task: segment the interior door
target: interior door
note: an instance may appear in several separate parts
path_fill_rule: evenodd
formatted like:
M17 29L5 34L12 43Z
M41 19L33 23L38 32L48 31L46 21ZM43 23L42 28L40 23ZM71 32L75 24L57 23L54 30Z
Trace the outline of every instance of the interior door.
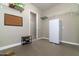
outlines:
M31 12L31 31L32 39L36 39L36 14L35 14Z

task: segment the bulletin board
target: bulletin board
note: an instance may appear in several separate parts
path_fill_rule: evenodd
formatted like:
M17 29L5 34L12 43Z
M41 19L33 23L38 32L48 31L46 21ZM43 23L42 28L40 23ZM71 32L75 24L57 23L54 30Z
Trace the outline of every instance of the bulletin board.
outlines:
M18 16L8 14L4 14L4 25L13 26L23 26L23 18Z

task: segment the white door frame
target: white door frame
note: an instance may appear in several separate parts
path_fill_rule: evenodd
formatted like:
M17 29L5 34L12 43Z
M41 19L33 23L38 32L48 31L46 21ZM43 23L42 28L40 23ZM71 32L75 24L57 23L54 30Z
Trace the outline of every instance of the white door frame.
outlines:
M31 22L30 24L31 18L31 12L35 14L36 14L36 38L38 41L38 13L32 10L29 10L29 35L31 35Z

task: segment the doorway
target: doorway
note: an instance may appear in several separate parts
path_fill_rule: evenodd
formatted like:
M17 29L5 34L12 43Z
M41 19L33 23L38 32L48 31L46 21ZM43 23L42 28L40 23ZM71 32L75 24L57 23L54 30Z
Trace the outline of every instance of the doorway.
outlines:
M30 12L30 35L31 35L33 40L36 40L37 38L37 26L36 23L37 25L36 21L37 17L36 13L32 12Z

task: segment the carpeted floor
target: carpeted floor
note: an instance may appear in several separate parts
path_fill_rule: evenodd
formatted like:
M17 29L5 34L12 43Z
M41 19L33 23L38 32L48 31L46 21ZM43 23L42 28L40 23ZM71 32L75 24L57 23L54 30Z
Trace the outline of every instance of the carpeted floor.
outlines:
M62 44L58 45L51 43L48 42L50 41L43 39L35 41L34 40L32 44L22 45L15 47L2 51L0 52L8 51L9 50L13 50L15 52L15 56L79 56L79 47L77 46L70 45L66 44Z

